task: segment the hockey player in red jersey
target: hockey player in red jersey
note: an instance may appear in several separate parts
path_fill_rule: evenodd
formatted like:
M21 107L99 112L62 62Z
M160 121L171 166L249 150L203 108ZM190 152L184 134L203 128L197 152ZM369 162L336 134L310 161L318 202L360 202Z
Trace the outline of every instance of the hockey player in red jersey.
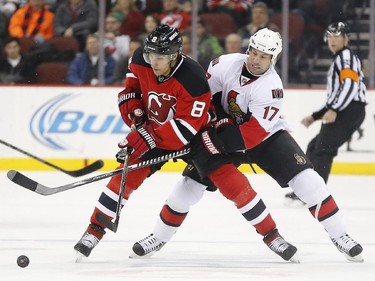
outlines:
M189 144L191 151L183 160L190 164L202 180L210 179L223 195L234 203L244 217L256 230L262 236L265 243L269 248L285 260L297 261L295 258L296 248L285 240L279 233L269 212L262 200L252 188L244 175L239 172L228 156L224 153L225 149L217 137L215 129L212 125L214 115L210 113L211 99L211 94L204 70L195 61L181 54L182 44L181 36L178 30L163 24L150 34L145 41L145 47L135 52L129 65L131 71L127 76L125 83L125 90L119 93L118 99L121 116L126 123L134 128L119 145L122 148L131 148L130 163L136 163L140 161L154 158L174 150L178 150ZM111 219L115 217L121 177L120 175L112 178L100 196L90 220L89 226L74 248L80 254L87 257L102 238L105 233L104 226L97 220L96 216L99 212ZM132 192L138 188L146 178L159 169L164 163L128 172L122 205L125 206ZM177 211L167 213L168 219L175 225L181 224L186 214ZM185 185L188 186L195 182L189 178L184 178Z
M304 201L313 217L319 221L327 232L334 245L351 261L362 262L362 247L348 235L338 207L333 197L327 189L323 179L313 170L313 166L302 150L289 133L287 123L282 117L282 106L284 95L282 82L274 67L282 51L282 42L280 34L266 28L260 30L251 37L247 54L232 54L224 55L212 61L207 72L210 87L218 118L216 126L218 135L236 165L255 163L279 183L281 187L290 186L295 193ZM176 226L171 218L174 212L182 213L186 216L192 205L199 201L208 183L200 180L194 167L190 166L185 171L185 175L190 177L189 181L180 181L169 196L160 214L152 234L134 244L132 257L151 255L169 241L177 230L182 221Z

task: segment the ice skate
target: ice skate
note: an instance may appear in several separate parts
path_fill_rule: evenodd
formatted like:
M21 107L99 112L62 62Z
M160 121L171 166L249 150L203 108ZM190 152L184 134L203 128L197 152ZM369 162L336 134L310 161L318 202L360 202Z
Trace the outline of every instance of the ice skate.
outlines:
M285 194L286 201L286 205L290 206L299 207L304 206L306 203L301 200L294 192L290 192L290 193Z
M150 234L150 235L139 241L134 244L132 250L133 248L133 253L130 254L129 258L143 258L152 256L155 252L159 251L166 243L157 238L152 234Z
M266 245L274 252L285 260L290 261L294 263L299 263L299 260L296 254L297 250L297 248L291 244L286 241L279 233L277 229L274 229L265 236L263 240Z
M331 238L332 241L339 251L343 253L348 260L354 262L363 262L364 260L361 254L363 250L362 246L354 240L347 234L345 234L340 237L336 239Z
M76 262L80 262L81 261L83 257L88 257L94 248L99 242L105 233L104 229L99 226L92 224L90 224L88 228L85 232L81 238L73 248L77 251L77 255Z

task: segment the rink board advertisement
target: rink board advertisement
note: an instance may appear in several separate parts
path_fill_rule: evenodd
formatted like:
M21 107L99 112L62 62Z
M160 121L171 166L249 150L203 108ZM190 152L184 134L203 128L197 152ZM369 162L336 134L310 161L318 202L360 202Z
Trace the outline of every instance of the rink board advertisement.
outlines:
M117 165L113 158L118 149L117 142L128 133L130 129L122 122L117 105L117 95L121 88L117 87L54 87L12 86L10 87L0 87L0 127L1 135L0 139L42 158L49 160L69 168L79 168L91 161L102 159L107 163L104 169L112 169ZM360 132L356 132L349 144L345 144L341 147L333 168L333 172L346 173L375 174L375 91L370 89L367 93L368 105L366 109L366 117ZM293 135L304 150L310 140L319 132L320 122L316 122L308 129L301 125L300 120L305 116L320 108L325 103L325 89L286 89L283 115L290 125ZM43 170L48 168L22 154L0 143L0 170L16 169L35 170ZM165 170L178 170L183 167L182 163L178 164L172 164Z

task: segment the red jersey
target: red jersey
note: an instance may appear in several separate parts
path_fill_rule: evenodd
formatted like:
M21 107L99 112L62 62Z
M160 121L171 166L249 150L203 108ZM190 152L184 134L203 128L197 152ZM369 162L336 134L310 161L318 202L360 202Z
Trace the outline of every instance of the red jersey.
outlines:
M143 58L143 51L140 47L134 54L129 65L130 73L126 74L125 87L140 91L148 119L148 123L153 126L157 135L160 139L156 144L158 148L172 150L180 149L191 141L200 129L207 125L210 120L210 117L208 112L211 100L211 92L203 68L196 62L190 58L182 55L179 59L177 65L172 69L172 73L169 77L155 75L150 65Z

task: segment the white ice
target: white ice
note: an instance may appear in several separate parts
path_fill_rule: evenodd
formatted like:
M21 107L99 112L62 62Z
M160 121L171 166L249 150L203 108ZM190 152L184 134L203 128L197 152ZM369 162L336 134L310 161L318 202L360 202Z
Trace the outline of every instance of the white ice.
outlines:
M60 281L165 280L286 280L290 281L319 280L374 280L375 274L375 176L331 176L328 186L337 201L348 227L350 235L361 243L364 248L364 263L351 263L335 248L321 225L314 220L305 208L285 206L284 194L290 190L281 188L269 177L264 174L247 174L253 186L267 204L283 236L297 247L300 264L286 262L269 250L255 231L242 217L233 205L218 192L212 193L207 192L201 202L194 206L185 222L172 241L150 259L128 259L133 243L151 232L156 218L162 205L174 182L180 177L179 173L158 173L148 179L140 189L134 193L121 215L120 225L117 233L108 232L89 258L80 263L75 263L74 245L86 228L95 203L106 180L54 195L44 197L16 185L7 179L6 172L0 171L0 281L17 281ZM79 180L57 172L36 172L24 171L23 173L45 185L56 186ZM23 254L30 258L30 265L24 269L16 265L17 257Z

